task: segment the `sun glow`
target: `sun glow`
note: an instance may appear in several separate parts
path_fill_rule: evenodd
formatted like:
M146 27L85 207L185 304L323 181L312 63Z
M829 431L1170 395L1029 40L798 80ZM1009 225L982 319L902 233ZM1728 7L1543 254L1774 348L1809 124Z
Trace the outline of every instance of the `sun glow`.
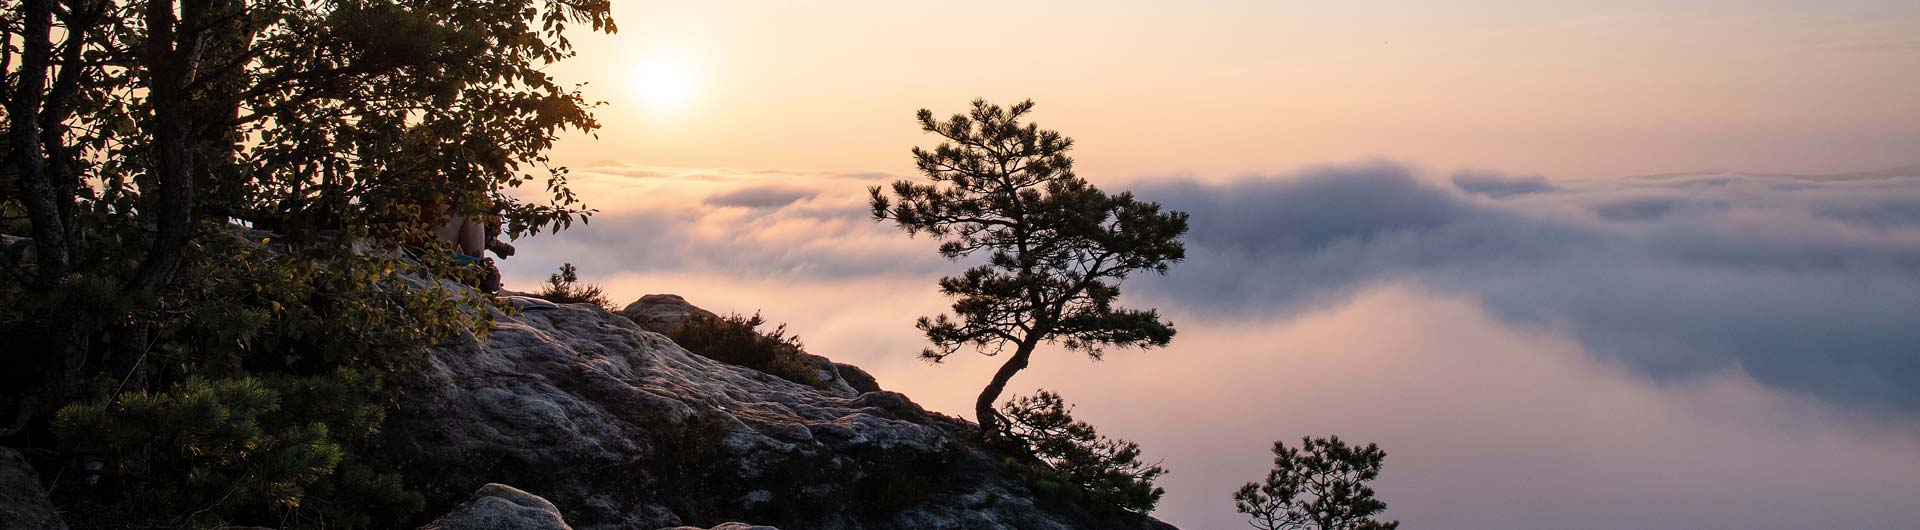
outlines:
M658 109L680 108L692 94L695 83L694 71L690 63L683 58L672 56L656 56L643 61L635 66L630 79L635 92L651 107Z

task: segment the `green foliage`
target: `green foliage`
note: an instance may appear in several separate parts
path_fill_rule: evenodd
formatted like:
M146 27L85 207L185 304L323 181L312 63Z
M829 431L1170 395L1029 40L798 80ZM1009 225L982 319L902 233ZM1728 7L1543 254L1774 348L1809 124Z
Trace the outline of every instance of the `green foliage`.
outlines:
M495 2L289 2L222 0L183 3L170 21L146 17L144 2L85 2L97 8L60 20L83 38L55 35L55 47L97 60L72 69L71 90L48 90L48 111L59 111L63 140L46 155L78 163L57 170L96 184L101 196L84 187L71 190L83 201L158 193L156 136L165 106L182 109L198 189L192 190L199 213L219 219L233 217L285 232L364 225L404 229L419 205L445 202L463 210L499 210L511 235L563 228L587 215L567 186L566 168L552 167L544 153L565 129L589 131L599 127L590 110L597 104L544 72L547 66L573 56L568 27L614 33L609 1L514 0ZM154 89L169 66L194 72L193 92ZM548 200L522 203L503 190L537 182L545 183ZM186 43L165 54L143 53L156 33ZM10 12L38 0L6 2Z
M441 283L421 280L453 274L458 269L437 253L422 253L426 263L398 253L358 252L330 245L272 250L272 236L211 229L192 247L195 257L177 292L160 310L171 318L175 349L164 350L163 362L190 360L227 375L265 371L313 374L341 366L390 371L407 368L421 360L426 348L457 332L485 332L491 324L486 308L496 302Z
M545 71L572 54L568 30L614 31L609 0L452 2L106 1L0 0L6 14L7 75L0 78L8 134L0 152L0 334L9 340L11 370L0 374L0 439L31 446L48 475L83 473L81 461L105 465L98 487L67 480L54 499L107 526L256 524L281 528L395 527L419 502L396 479L354 457L394 397L385 382L416 364L435 341L454 333L486 333L491 302L438 281L478 272L455 267L426 228L425 210L444 203L457 215L495 218L510 236L562 229L591 215L568 188L566 168L552 166L545 153L561 133L598 127L579 85L563 85Z
M614 309L611 302L607 299L598 285L580 283L575 266L570 263L564 263L557 273L551 274L542 291L535 296L556 303L588 303L610 311Z
M1055 342L1098 359L1107 347L1162 347L1170 342L1175 330L1154 311L1116 307L1120 284L1135 271L1162 273L1185 256L1180 238L1187 230L1187 214L1161 211L1159 204L1137 200L1130 192L1111 196L1072 173L1071 139L1022 120L1034 106L1030 100L1005 108L975 99L971 111L940 122L925 108L917 114L922 129L946 140L933 150L913 148L917 168L931 182L897 181L890 190L870 188L870 203L875 221L891 220L911 235L928 234L941 241L939 253L954 260L985 252L986 262L939 281L941 292L953 299L952 314L920 319L917 324L932 345L921 357L936 363L969 346L986 355L997 355L1012 347L1013 353L976 401L976 416L988 438L1001 434L992 408L1009 379L1025 366L1038 344Z
M1250 515L1250 524L1261 530L1391 530L1398 527L1398 521L1384 522L1372 518L1387 507L1366 483L1378 477L1386 454L1377 445L1370 443L1363 447L1347 445L1336 436L1327 438L1304 437L1300 448L1292 448L1279 441L1273 444L1274 466L1262 483L1246 483L1234 495L1237 512Z
M723 316L693 315L667 335L679 345L694 353L726 363L758 370L787 380L820 388L827 388L827 382L822 379L813 363L805 356L803 346L798 337L787 335L786 324L781 324L769 331L762 332L758 328L766 323L758 312L750 317L734 314Z
M233 518L325 522L337 527L367 527L376 517L389 522L421 508L422 496L397 486L397 476L377 474L360 464L339 473L348 458L347 447L366 438L384 417L377 393L380 385L367 375L343 370L331 375L304 377L277 376L211 380L193 377L164 393L123 395L114 400L70 404L59 411L54 425L56 434L77 453L91 455L105 463L106 487L123 493L114 506L119 510L166 516L173 525L214 528Z
M1032 396L1017 396L1002 405L1001 411L1007 422L1008 434L1021 441L1047 466L1040 475L1039 489L1056 489L1061 482L1074 488L1097 506L1138 514L1151 512L1165 491L1152 483L1167 471L1159 465L1141 462L1139 444L1130 441L1113 439L1099 435L1091 425L1074 419L1069 406L1055 393L1042 389Z
M50 426L68 454L104 465L97 486L73 482L54 492L56 500L90 506L72 522L77 526L113 526L125 521L157 521L172 526L213 527L228 524L270 524L283 528L362 528L397 524L422 507L421 495L402 486L397 475L372 468L353 455L377 429L391 403L390 375L412 368L439 339L459 333L485 333L494 301L426 280L435 268L393 253L355 252L331 246L285 247L261 233L209 227L191 246L180 283L152 305L115 299L111 283L70 281L63 299L100 295L88 311L105 312L99 319L137 321L140 335L120 335L143 344L140 360L94 375L88 396L59 408Z

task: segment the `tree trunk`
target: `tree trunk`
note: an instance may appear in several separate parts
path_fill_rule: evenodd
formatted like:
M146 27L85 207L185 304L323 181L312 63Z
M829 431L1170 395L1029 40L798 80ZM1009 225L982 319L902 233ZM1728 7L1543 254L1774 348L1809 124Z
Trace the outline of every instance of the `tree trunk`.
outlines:
M1028 341L1020 344L1017 350L997 372L976 401L976 418L980 426L984 439L989 442L998 441L1004 428L1000 423L1000 417L994 406L1007 384L1014 375L1028 366L1031 354L1037 345L1037 341Z
M10 157L15 162L22 203L30 217L35 248L36 282L43 288L51 288L63 282L70 271L67 220L63 220L54 175L50 174L41 139L39 126L51 62L52 49L50 36L53 10L51 0L28 0L23 3L22 62L8 111L10 120L9 127Z
M175 34L183 25L175 17L171 0L151 0L148 6L147 18L149 29L146 59L149 66L149 101L153 108L155 122L154 139L156 164L152 167L154 190L144 190L154 197L158 229L154 239L139 267L127 283L130 290L139 293L152 293L171 281L184 256L185 247L192 235L195 215L193 158L190 143L192 139L191 103L187 88L192 81L200 51L199 34ZM189 9L184 13L189 21L199 20L204 11Z

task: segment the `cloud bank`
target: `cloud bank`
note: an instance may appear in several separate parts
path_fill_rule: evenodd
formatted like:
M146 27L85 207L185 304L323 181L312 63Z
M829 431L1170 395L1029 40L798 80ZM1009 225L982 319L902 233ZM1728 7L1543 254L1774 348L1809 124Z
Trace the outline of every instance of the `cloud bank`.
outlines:
M865 188L883 182L884 175L862 173L745 171L720 169L691 170L637 166L611 166L576 170L576 192L601 213L556 237L536 237L517 244L524 252L501 264L512 286L526 288L567 261L575 264L585 275L602 277L623 273L662 273L673 272L720 273L749 278L774 277L808 280L902 274L922 275L956 269L933 252L934 242L904 238L897 230L870 221Z
M1568 183L1482 171L1425 180L1405 166L1376 162L1312 168L1291 174L1211 182L1189 179L1148 180L1133 189L1141 196L1193 214L1188 259L1167 276L1137 279L1128 291L1152 303L1176 304L1208 319L1277 320L1340 303L1379 282L1398 281L1446 295L1471 297L1510 323L1558 327L1592 350L1654 377L1686 377L1728 369L1744 371L1762 383L1847 404L1920 411L1920 167L1831 176L1755 175L1709 172ZM562 237L536 239L508 267L509 277L537 279L568 260L590 274L690 272L813 280L868 277L929 278L961 268L934 255L929 239L913 239L867 218L864 189L886 179L876 174L663 169L620 166L587 170L585 194L606 212Z
M1657 377L1688 376L1730 369L1746 371L1762 383L1848 403L1920 410L1920 214L1920 177L1834 178L1703 174L1553 185L1541 181L1469 174L1452 178L1453 188L1421 180L1405 167L1376 163L1315 169L1278 177L1251 177L1224 183L1186 181L1151 183L1137 189L1140 195L1193 214L1189 259L1165 278L1136 283L1136 291L1219 318L1270 319L1326 307L1378 282L1401 281L1440 293L1472 297L1509 322L1560 327L1590 349Z
M1163 277L1142 277L1127 284L1132 304L1163 308L1181 332L1166 350L1111 352L1103 363L1056 351L1041 352L1008 392L1057 389L1106 434L1135 440L1172 470L1158 517L1188 528L1233 528L1245 522L1232 512L1230 492L1263 472L1272 440L1331 434L1380 443L1390 454L1378 488L1395 516L1413 527L1447 529L1778 528L1908 529L1920 510L1920 366L1920 170L1819 177L1693 173L1601 181L1559 181L1481 171L1435 179L1390 163L1361 163L1225 181L1157 180L1130 185L1142 197L1193 213L1188 260ZM605 212L586 226L521 243L521 255L504 262L510 287L526 288L568 260L621 303L652 292L676 292L714 311L763 312L801 335L810 350L859 365L933 410L963 415L1000 359L965 356L931 367L913 358L925 340L911 327L914 317L945 309L932 280L961 266L936 257L933 244L866 219L864 190L884 175L665 169L623 166L582 171L582 194Z

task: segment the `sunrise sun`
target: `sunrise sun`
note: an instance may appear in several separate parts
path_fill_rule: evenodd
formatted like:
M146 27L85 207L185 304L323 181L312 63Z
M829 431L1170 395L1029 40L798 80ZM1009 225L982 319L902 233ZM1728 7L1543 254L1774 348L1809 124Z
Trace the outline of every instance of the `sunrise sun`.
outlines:
M630 79L633 89L649 106L659 109L679 107L692 95L695 83L694 70L690 62L681 57L673 56L654 56L646 59L635 65L630 75Z

